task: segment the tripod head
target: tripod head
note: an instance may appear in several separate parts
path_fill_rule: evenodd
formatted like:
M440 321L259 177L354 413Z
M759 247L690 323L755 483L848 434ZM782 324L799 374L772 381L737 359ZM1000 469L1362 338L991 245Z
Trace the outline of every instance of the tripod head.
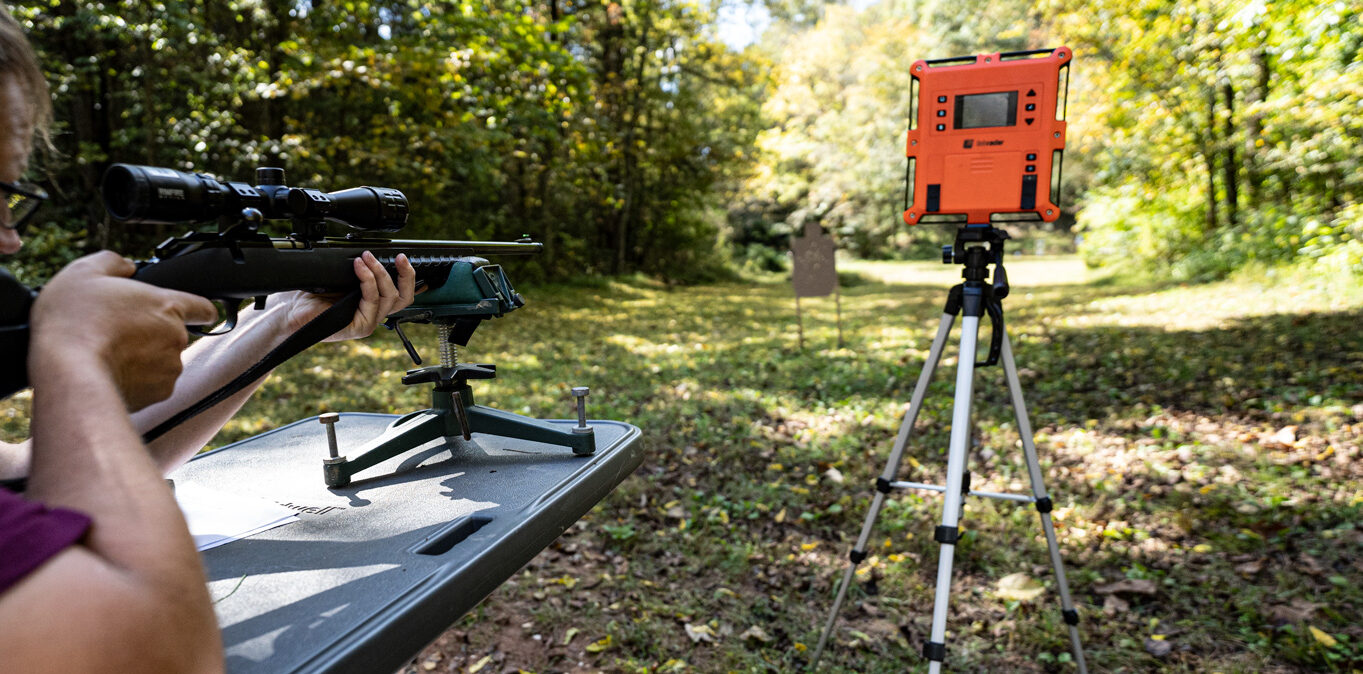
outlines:
M981 317L987 314L991 323L990 351L987 359L976 366L997 365L1001 353L1004 325L1001 300L1009 294L1007 274L1003 264L1004 241L1011 239L1007 232L986 223L962 226L957 232L954 245L943 246L943 264L964 264L962 275L964 282L952 288L945 311L954 315L961 312L968 316ZM987 282L991 263L994 267L992 286Z
M968 282L983 283L989 275L988 265L993 264L995 268L994 281L992 289L994 298L1000 300L1007 296L1009 289L1006 271L1003 266L1004 242L1012 237L1006 232L987 224L980 225L965 225L957 231L954 245L943 246L942 257L944 264L965 264L962 276Z

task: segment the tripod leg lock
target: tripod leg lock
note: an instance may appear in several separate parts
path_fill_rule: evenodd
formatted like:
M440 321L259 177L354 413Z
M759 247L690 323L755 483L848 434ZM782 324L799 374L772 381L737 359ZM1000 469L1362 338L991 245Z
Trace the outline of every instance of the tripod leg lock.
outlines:
M1074 609L1067 609L1062 611L1064 622L1069 625L1078 625L1079 621L1079 617L1077 611Z
M923 654L926 659L937 662L944 662L946 655L946 647L944 643L928 641L924 643L923 650Z
M893 488L891 482L883 477L878 477L876 480L875 487L878 492L885 494L890 494Z
M1053 509L1053 502L1048 496L1035 500L1035 506L1038 512L1042 514L1050 513Z
M955 545L960 538L958 527L938 526L935 531L934 539L938 542L944 544Z
M855 565L859 564L867 558L867 552L863 550L854 550L849 553L849 560Z

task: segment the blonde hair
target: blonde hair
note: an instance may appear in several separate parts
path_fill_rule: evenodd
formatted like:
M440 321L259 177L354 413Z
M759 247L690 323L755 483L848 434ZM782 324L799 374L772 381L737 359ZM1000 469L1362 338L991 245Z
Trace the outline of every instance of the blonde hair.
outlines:
M53 149L50 136L50 128L53 117L49 87L35 53L21 26L14 18L5 4L0 3L0 78L15 78L25 94L30 106L32 130L42 148Z

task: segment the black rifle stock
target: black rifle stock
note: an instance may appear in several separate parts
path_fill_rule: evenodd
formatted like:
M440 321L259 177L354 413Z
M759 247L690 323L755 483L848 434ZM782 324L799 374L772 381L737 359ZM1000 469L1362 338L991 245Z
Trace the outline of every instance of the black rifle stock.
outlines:
M138 263L133 278L159 287L189 292L221 303L226 317L223 332L234 328L239 308L247 299L262 302L267 295L296 290L317 293L346 293L359 288L352 261L368 250L393 274L399 253L408 257L426 294L418 295L417 307L451 300L448 291L442 292L456 266L481 267L487 263L481 256L524 255L540 252L542 244L525 241L495 242L389 239L373 237L325 238L319 241L305 241L293 238L271 238L248 231L239 233L233 228L221 233L191 233L167 240L156 249L155 258ZM5 272L0 275L0 353L4 363L0 379L0 398L27 387L28 313L37 294ZM496 316L519 306L519 298L508 298L498 306L487 307L487 316Z

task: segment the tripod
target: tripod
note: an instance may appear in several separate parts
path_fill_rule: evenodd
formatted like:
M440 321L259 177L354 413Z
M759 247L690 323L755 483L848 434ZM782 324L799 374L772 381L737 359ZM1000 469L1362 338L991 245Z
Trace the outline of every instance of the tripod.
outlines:
M1050 513L1053 505L1043 486L1042 474L1010 344L1004 326L1001 300L1009 293L1007 277L1003 264L1003 242L1009 238L1008 234L989 225L969 225L958 230L954 246L944 247L943 262L964 264L963 283L951 288L941 321L883 474L876 481L876 492L826 624L813 657L812 668L816 668L859 563L864 560L872 528L888 493L895 489L922 489L944 494L942 521L933 538L941 544L930 638L922 647L931 674L939 674L946 654L945 635L953 560L964 496L969 495L1035 504L1047 542L1065 621L1080 674L1087 672L1078 631L1078 615L1072 603ZM971 491L969 473L966 469L974 368L999 363L1003 364L1027 464L1033 495ZM946 486L896 481L902 458L926 392L957 314L963 315L948 456ZM980 320L986 314L993 323L988 360L979 364L974 361ZM993 284L986 283L990 263L995 266Z

